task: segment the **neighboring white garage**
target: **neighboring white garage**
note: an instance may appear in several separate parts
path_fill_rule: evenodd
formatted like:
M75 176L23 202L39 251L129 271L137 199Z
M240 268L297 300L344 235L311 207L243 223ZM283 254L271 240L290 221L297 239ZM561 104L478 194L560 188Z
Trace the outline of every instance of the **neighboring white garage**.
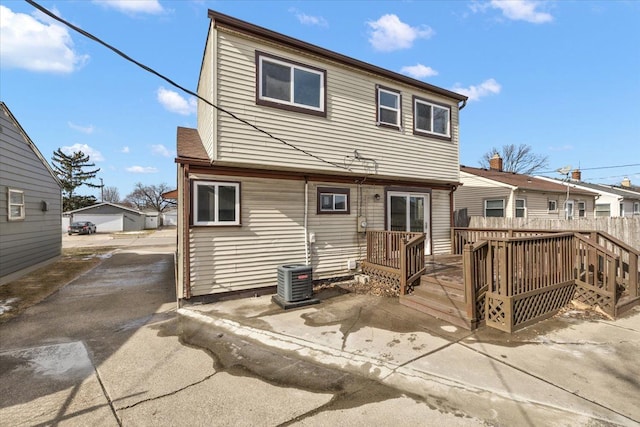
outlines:
M72 217L74 222L90 221L96 224L96 229L98 233L111 232L117 232L124 231L124 214L76 214Z
M89 221L96 224L98 233L104 233L128 231L140 231L145 229L145 213L131 208L107 202L104 202L87 207L63 213L70 216L72 222L83 221Z

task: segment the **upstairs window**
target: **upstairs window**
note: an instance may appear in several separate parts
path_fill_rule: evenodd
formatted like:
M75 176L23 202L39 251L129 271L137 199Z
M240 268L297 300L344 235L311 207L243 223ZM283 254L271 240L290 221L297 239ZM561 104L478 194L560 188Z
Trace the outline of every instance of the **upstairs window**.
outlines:
M526 203L525 199L516 199L515 202L515 214L516 218L522 218L526 217Z
M390 89L378 86L376 95L377 109L377 124L381 126L391 127L399 129L401 126L401 96L400 92Z
M325 93L326 71L261 53L256 52L257 72L257 103L274 107L325 116Z
M434 103L429 101L414 97L414 133L441 137L450 139L450 108L446 106Z
M504 199L495 199L493 200L485 200L485 217L504 217Z
M317 212L319 214L350 214L350 190L347 188L340 188L318 187Z
M21 220L25 219L25 213L24 192L20 190L12 189L8 189L8 220L11 221L17 220Z
M194 181L193 208L193 224L205 226L240 225L240 184L238 183L207 181Z

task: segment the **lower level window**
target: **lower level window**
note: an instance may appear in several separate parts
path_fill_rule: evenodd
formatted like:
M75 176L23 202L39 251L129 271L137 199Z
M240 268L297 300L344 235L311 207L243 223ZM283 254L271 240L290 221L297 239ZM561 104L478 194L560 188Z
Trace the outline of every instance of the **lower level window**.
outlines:
M515 204L516 202L515 209L515 216L518 218L522 218L526 217L526 204L525 199L516 199Z
M610 210L611 212L610 204L596 204L595 207L595 216L598 217L610 217Z
M582 201L578 201L577 204L578 212L578 216L579 218L583 218L586 217L586 202Z
M317 214L350 214L350 206L349 202L350 190L347 188L338 188L318 187Z
M504 199L496 199L494 200L485 200L485 217L504 217Z
M240 225L240 183L208 181L194 181L193 213L194 217L193 221L194 225L207 225L211 226L222 225Z
M633 207L633 215L640 215L640 202L634 202Z
M8 189L8 220L21 220L25 218L24 192L20 190Z

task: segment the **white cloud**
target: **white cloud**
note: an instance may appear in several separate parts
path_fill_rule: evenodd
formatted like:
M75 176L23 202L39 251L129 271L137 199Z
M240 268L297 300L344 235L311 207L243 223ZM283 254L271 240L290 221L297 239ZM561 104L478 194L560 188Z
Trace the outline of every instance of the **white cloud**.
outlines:
M197 102L194 97L190 97L188 100L175 91L168 90L161 86L157 91L157 99L163 107L169 111L183 115L195 114L197 107Z
M69 122L68 123L69 127L80 132L87 134L91 134L94 132L95 128L93 125L83 126Z
M89 56L80 54L75 51L73 42L66 28L53 22L40 13L33 16L21 13L15 13L5 6L0 5L0 63L2 67L23 69L38 72L71 73L88 62Z
M156 144L158 145L151 145L152 153L156 155L159 155L165 157L171 157L173 156L173 152L161 144Z
M419 63L412 66L405 66L401 68L401 73L405 74L418 79L435 76L438 75L438 72L432 68Z
M296 8L292 8L288 10L296 15L296 17L301 24L308 25L312 25L324 27L328 26L326 19L320 16L316 16L308 15L295 9Z
M520 20L537 24L545 23L553 21L553 17L550 13L538 11L538 7L542 6L542 2L531 0L492 0L487 3L472 3L470 7L473 12L483 12L490 8L496 9L500 10L505 18L512 20Z
M490 95L497 94L501 92L501 86L495 79L491 78L486 80L479 85L475 86L473 85L466 88L462 87L459 85L455 85L452 90L455 92L465 95L469 97L469 101L476 101L483 97Z
M132 173L147 174L156 173L158 172L157 168L153 167L133 166L126 168L127 171Z
M126 154L130 152L130 148L128 146L124 146L121 150L120 152Z
M387 52L397 50L410 48L415 40L419 38L430 38L436 32L428 26L414 27L400 21L400 20L395 14L386 14L376 21L371 21L367 23L371 29L369 41L375 50Z
M93 0L94 3L99 4L107 8L115 9L115 10L129 14L145 13L148 14L160 14L165 12L165 10L159 2L158 0Z
M88 145L84 144L77 143L70 146L65 146L61 147L61 151L66 154L70 155L76 152L81 152L90 157L90 161L100 162L105 160L103 156L99 151L94 149Z

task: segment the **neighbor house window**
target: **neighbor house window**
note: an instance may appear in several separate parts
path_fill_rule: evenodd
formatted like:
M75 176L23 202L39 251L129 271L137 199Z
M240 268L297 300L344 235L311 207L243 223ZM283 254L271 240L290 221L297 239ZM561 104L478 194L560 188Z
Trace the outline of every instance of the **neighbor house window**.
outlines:
M557 201L555 200L548 200L548 211L551 212L556 212L557 210Z
M610 204L596 204L595 207L595 216L598 217L610 217Z
M496 199L494 200L485 200L485 217L504 217L504 199Z
M622 201L619 205L619 216L622 217L625 215L624 208L624 204Z
M400 128L401 124L401 96L400 92L390 89L381 87L377 87L376 99L377 103L377 124L385 126L390 126L396 128Z
M317 214L350 214L350 190L347 188L341 188L319 187L317 191Z
M415 97L414 98L413 106L414 122L414 133L419 134L435 135L441 137L450 138L450 107L437 104Z
M633 207L633 215L640 215L640 202L634 202Z
M526 203L525 199L516 199L515 204L515 216L518 218L522 218L526 217Z
M313 67L293 62L261 53L256 52L257 74L257 103L270 106L320 115L326 115L325 107L326 71Z
M586 217L586 202L582 201L578 201L577 204L578 216L579 218L583 218Z
M21 220L25 218L24 192L20 190L8 189L8 220L12 221L15 220Z
M193 198L193 225L213 226L226 225L240 225L240 184L231 182L201 181L194 181Z

